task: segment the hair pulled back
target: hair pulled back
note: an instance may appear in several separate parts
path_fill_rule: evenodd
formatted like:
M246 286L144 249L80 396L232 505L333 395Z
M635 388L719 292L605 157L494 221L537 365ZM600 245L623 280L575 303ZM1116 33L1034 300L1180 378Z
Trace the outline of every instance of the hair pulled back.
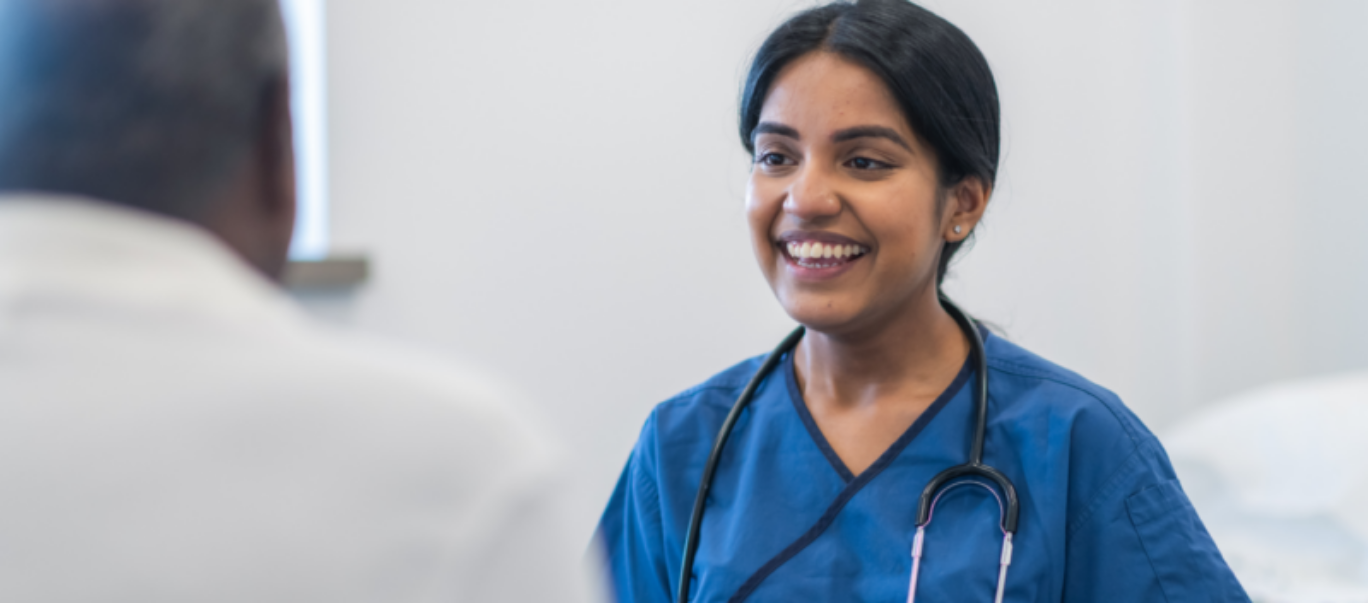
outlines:
M929 11L906 0L859 0L838 2L810 9L794 16L771 33L757 53L744 84L740 108L740 134L746 150L754 154L753 134L770 88L780 71L794 60L814 51L831 52L866 68L878 76L892 93L913 131L935 151L940 168L939 183L942 188L953 186L968 177L977 178L990 188L995 183L1000 147L1000 121L998 93L988 62L977 47L960 29ZM937 285L943 280L950 260L963 241L944 244L937 270Z

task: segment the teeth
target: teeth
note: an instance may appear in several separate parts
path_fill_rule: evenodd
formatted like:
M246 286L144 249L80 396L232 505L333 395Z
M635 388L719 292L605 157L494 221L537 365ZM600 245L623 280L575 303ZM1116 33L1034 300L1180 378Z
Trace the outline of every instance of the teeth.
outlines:
M801 260L837 259L841 260L854 257L868 252L868 248L858 245L832 245L809 241L801 242L788 242L785 248L791 257Z

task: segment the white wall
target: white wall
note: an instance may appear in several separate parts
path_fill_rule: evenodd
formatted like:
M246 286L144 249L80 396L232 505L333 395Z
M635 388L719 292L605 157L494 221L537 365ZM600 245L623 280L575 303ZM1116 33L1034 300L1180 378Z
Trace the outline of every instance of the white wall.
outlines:
M376 277L354 295L308 298L309 306L326 317L475 360L513 379L534 396L577 454L587 536L651 405L740 359L767 350L792 325L773 301L750 256L740 200L748 164L735 135L735 103L746 60L773 26L806 1L772 0L450 2L446 0L332 1L328 9L332 234L335 247L371 253ZM980 44L997 72L1004 108L1006 143L1000 186L979 241L957 268L950 291L1013 339L1117 391L1152 425L1164 426L1213 398L1275 379L1368 365L1368 317L1368 204L1357 177L1368 158L1362 143L1368 133L1368 6L1359 2L1066 0L1025 3L1008 0L931 0L927 4L961 26Z

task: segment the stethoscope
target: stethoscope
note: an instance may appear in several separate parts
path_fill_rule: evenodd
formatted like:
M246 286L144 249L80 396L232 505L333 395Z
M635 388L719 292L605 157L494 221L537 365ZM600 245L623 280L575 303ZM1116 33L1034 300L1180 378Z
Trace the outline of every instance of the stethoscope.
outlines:
M963 311L942 296L939 301L958 324L970 343L976 378L974 397L976 406L975 431L967 463L949 468L934 476L924 488L919 500L916 531L911 552L913 560L907 603L914 603L923 550L925 530L931 521L935 505L946 492L959 487L980 487L990 492L999 504L1000 527L1004 535L995 601L1001 603L1008 569L1012 559L1012 543L1017 527L1019 504L1014 486L1002 472L982 462L987 419L988 382L986 356L977 326ZM794 349L805 333L805 328L799 327L786 337L765 360L744 388L722 424L706 464L694 504L687 534L678 586L677 603L688 603L694 558L699 545L699 534L707 498L721 454L734 425L765 377L775 369L784 355ZM982 480L996 484L996 491Z

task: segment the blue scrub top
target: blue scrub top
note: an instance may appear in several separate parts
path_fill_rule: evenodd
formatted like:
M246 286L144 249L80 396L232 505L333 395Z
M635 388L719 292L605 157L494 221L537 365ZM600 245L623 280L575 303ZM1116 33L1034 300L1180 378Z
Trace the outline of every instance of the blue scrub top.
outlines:
M1159 442L1114 394L985 330L990 386L985 462L1004 472L1016 486L1022 512L1006 588L1006 601L1128 602L1249 601L1185 495ZM763 383L726 444L708 501L693 573L691 602L906 601L918 498L925 484L939 471L966 461L972 435L972 370L968 362L945 392L872 466L856 477L839 459L816 426L797 387L791 354ZM703 468L719 428L739 393L763 360L759 356L739 364L657 406L648 419L599 525L596 539L605 549L618 600L637 603L673 602L687 527ZM998 502L983 488L955 488L942 497L927 532L917 596L919 601L992 601L1002 540Z

